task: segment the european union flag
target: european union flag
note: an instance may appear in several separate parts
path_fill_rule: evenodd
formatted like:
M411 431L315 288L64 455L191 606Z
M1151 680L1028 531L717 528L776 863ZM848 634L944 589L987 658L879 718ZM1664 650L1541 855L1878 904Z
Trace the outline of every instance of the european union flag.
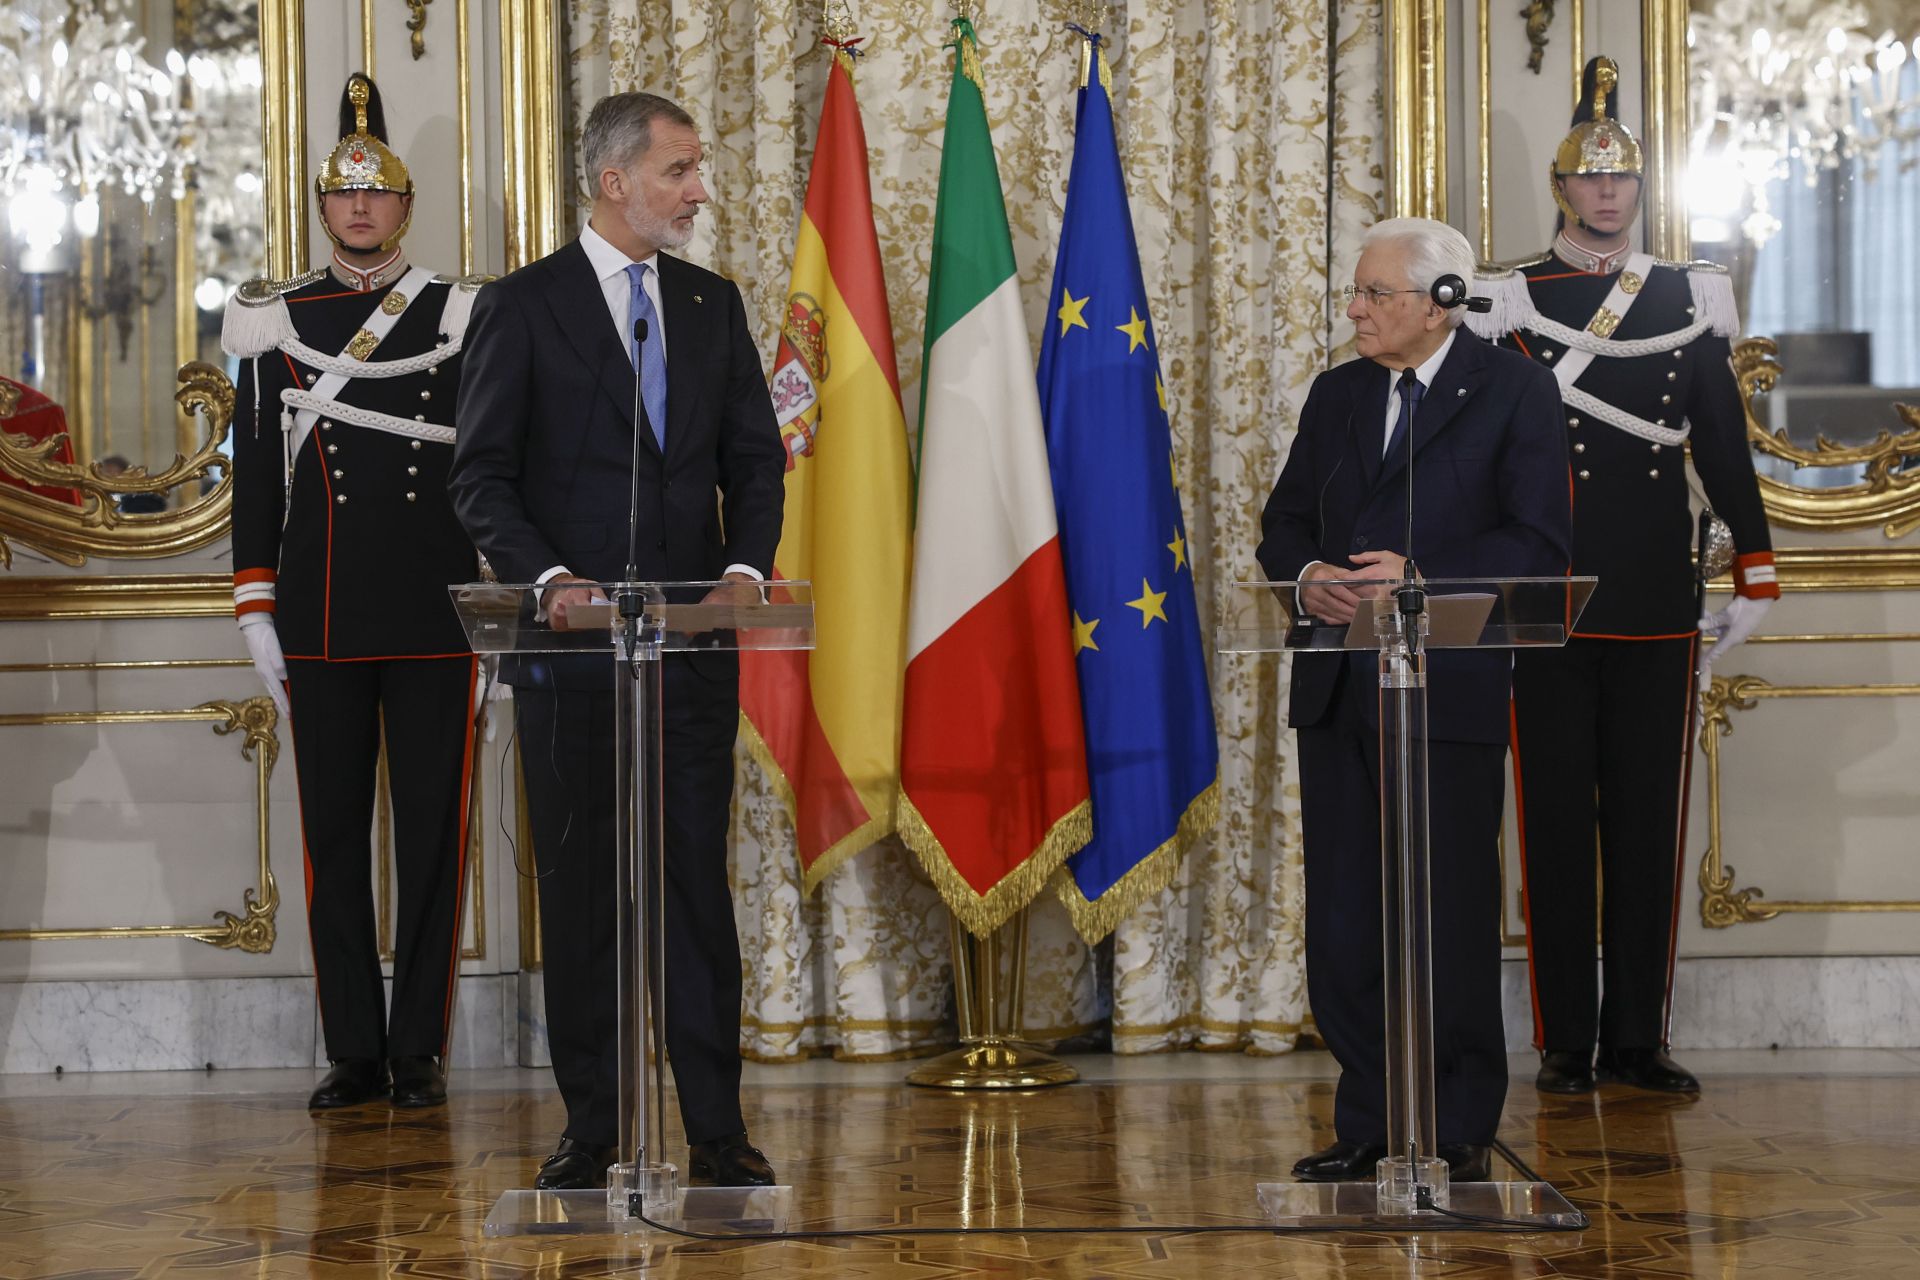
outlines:
M1038 375L1074 633L1092 796L1092 840L1066 864L1073 884L1061 888L1078 930L1091 942L1104 936L1142 899L1168 885L1187 846L1212 826L1218 809L1218 751L1191 566L1175 474L1169 417L1116 142L1103 62L1096 39L1090 41L1087 84L1079 91L1077 135Z

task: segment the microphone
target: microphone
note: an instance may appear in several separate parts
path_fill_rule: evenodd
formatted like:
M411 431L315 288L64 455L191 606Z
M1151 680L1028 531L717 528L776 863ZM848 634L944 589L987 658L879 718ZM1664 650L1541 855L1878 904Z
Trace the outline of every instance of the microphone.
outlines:
M630 583L638 579L638 522L639 518L641 433L644 416L641 388L641 370L648 327L645 318L636 318L633 323L635 351L632 403L633 417L633 435L630 468L630 502L625 581ZM621 615L631 622L639 617L640 605L639 594L631 590L621 592Z

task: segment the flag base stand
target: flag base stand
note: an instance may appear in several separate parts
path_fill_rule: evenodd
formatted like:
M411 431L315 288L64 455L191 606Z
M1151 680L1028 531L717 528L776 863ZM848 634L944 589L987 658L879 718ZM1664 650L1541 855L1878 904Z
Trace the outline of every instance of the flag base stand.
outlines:
M983 937L970 936L957 921L950 922L954 956L956 1006L963 1046L913 1068L905 1078L910 1085L951 1090L1024 1090L1067 1084L1079 1079L1077 1069L1038 1048L1014 1039L1008 1032L1020 1025L1024 1002L1028 913L1024 908L1012 919L1014 933L1011 980L1006 1001L999 998L1000 942L1004 926Z

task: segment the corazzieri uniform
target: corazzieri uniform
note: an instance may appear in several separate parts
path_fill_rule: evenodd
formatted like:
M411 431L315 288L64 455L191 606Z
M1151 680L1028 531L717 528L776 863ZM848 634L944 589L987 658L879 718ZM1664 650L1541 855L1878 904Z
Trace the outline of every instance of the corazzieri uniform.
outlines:
M1574 575L1598 575L1596 590L1565 648L1515 654L1512 759L1522 839L1523 880L1536 1047L1547 1053L1665 1050L1669 1042L1700 610L1694 556L1696 524L1685 467L1689 450L1711 508L1732 531L1735 590L1752 598L1778 596L1769 532L1747 443L1746 415L1729 358L1739 322L1728 275L1716 264L1664 262L1627 247L1602 258L1561 232L1547 255L1482 274L1475 289L1495 304L1468 324L1553 370L1565 400L1574 524ZM1554 178L1572 174L1641 174L1640 147L1607 109L1615 74L1609 60L1596 58L1574 126L1557 151L1548 179L1568 222L1578 222ZM1604 998L1595 980L1596 915L1602 911Z
M391 257L367 271L339 260L285 281L252 280L227 306L222 346L240 361L234 425L233 561L237 615L269 615L284 651L298 782L309 924L327 1058L333 1061L444 1057L457 977L467 855L477 667L447 589L476 577L477 558L446 497L462 340L479 279L454 280L408 263L399 245L406 223L383 247ZM412 194L412 179L367 116L369 81L351 79L341 131L316 184L320 194L360 189ZM384 736L390 785L395 888L391 1012L385 1006L372 891L372 841L378 753Z

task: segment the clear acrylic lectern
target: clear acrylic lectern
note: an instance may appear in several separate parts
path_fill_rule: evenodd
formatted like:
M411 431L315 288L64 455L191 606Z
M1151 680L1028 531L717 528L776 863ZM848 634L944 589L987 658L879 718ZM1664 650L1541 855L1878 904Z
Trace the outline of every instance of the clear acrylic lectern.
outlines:
M677 1167L664 1158L664 1105L663 746L661 659L666 653L723 650L792 650L813 648L812 586L803 580L763 583L709 582L568 584L595 592L594 605L569 609L563 630L540 605L544 587L477 583L449 587L472 649L480 655L597 655L614 670L616 755L607 765L617 777L616 922L619 1089L618 1157L605 1192L514 1190L503 1193L483 1227L487 1236L637 1230L641 1213L659 1222L697 1224L702 1230L782 1230L791 1188L683 1188Z
M1425 651L1432 649L1502 649L1563 645L1590 596L1597 578L1530 578L1347 582L1352 620L1334 623L1315 616L1317 590L1327 583L1235 583L1215 643L1222 653L1377 650L1379 655L1380 817L1382 860L1388 1155L1379 1164L1375 1183L1260 1183L1256 1189L1263 1208L1274 1222L1377 1229L1431 1228L1444 1211L1562 1230L1580 1227L1586 1219L1547 1182L1449 1183L1447 1163L1438 1157L1430 928Z

